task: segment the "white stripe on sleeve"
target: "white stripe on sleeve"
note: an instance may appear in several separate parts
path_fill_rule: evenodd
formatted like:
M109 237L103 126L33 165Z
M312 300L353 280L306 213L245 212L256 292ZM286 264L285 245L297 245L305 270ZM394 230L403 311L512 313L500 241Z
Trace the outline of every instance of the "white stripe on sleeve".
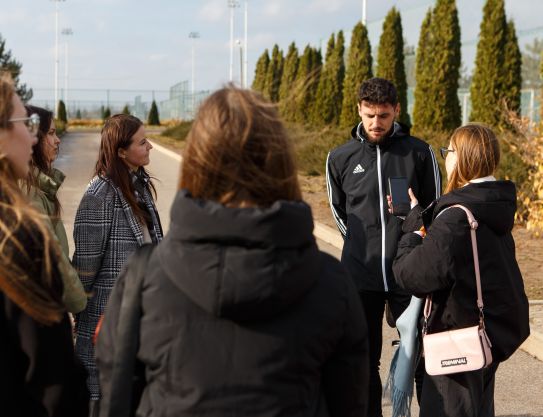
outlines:
M326 164L326 175L327 189L329 202L334 219L339 230L345 237L347 228L343 221L337 213L334 207L332 197L332 190L330 178L329 163L330 152L327 157Z

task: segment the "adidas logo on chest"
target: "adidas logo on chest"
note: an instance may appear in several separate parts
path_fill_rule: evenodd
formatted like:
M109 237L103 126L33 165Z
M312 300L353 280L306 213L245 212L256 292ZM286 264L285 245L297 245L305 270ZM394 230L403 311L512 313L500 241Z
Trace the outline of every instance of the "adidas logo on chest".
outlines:
M365 169L359 164L358 164L353 171L353 174L357 174L364 173L365 171Z

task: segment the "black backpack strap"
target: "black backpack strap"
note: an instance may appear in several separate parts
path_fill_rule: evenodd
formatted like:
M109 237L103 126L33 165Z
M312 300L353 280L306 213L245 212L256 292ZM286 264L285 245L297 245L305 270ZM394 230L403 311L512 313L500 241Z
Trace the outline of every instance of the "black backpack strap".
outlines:
M125 274L125 283L116 331L114 355L109 407L106 416L127 417L131 415L133 404L133 390L137 352L139 348L139 334L141 315L141 292L147 264L155 246L151 244L145 244L136 250L128 267Z

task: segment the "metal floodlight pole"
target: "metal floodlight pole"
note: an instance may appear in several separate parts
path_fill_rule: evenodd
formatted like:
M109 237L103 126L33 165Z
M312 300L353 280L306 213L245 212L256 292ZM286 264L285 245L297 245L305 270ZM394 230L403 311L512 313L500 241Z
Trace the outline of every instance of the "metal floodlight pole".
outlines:
M192 46L192 61L191 70L192 74L191 85L191 100L192 108L191 110L194 117L195 113L195 39L198 39L200 36L198 32L190 32L189 37L192 41L191 40Z
M362 22L365 27L367 23L366 7L367 5L367 0L362 0Z
M236 42L240 49L240 84L243 89L244 76L243 63L243 45L241 41L241 40L238 39Z
M245 0L244 21L244 56L243 71L243 75L242 88L248 88L248 0Z
M68 111L68 67L68 38L69 36L73 35L73 30L70 28L64 28L61 33L65 36L65 49L64 53L65 65L65 84L64 97L66 108L67 113Z
M55 118L58 117L58 80L59 50L59 31L58 26L59 2L66 0L50 0L55 2L55 48L54 83L54 114Z
M234 38L234 9L239 5L237 0L228 0L228 6L230 9L230 55L229 78L230 83L233 79L233 70Z

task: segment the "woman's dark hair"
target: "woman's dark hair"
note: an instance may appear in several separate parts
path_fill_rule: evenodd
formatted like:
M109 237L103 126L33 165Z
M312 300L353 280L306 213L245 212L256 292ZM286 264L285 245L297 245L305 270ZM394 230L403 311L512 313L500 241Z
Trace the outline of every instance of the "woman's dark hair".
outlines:
M30 105L25 106L28 116L35 113L39 115L40 119L40 122L37 134L38 143L33 147L32 165L38 168L39 171L47 173L51 167L45 155L43 143L49 131L51 123L53 119L53 113L46 109Z
M42 220L42 216L28 204L20 189L14 176L10 161L0 153L0 248L0 291L28 315L38 322L47 325L58 322L62 319L65 309L60 296L55 290L54 269L61 250L53 240L49 231ZM11 130L13 125L7 121L12 117L13 108L12 103L15 92L11 77L6 75L0 75L0 130ZM30 239L35 249L33 255L40 259L41 270L35 275L29 276L35 268L36 260L27 250L28 243Z
M28 176L26 180L27 193L30 193L31 187L38 188L38 179L40 172L49 175L51 169L51 165L47 158L45 151L45 146L47 146L46 139L54 116L52 112L46 109L40 107L29 105L25 106L28 116L32 114L38 114L40 118L40 122L37 134L37 144L33 147L33 151L31 165ZM58 218L60 217L61 205L56 194L54 197L54 210L53 217Z
M136 217L142 221L148 217L147 213L143 209L138 206L133 183L130 174L129 168L126 164L119 156L119 149L127 149L131 144L134 136L143 124L141 120L131 115L121 114L116 114L107 119L101 133L101 140L98 159L95 169L95 175L108 178L115 185L119 187L124 197L127 201ZM156 200L156 189L150 180L149 185ZM148 174L142 166L140 169L146 174Z
M236 206L247 204L262 207L269 206L278 200L302 200L292 146L279 116L276 107L252 91L229 86L214 93L201 105L188 136L183 154L180 187L188 190L193 197L208 200L213 200L225 205Z

